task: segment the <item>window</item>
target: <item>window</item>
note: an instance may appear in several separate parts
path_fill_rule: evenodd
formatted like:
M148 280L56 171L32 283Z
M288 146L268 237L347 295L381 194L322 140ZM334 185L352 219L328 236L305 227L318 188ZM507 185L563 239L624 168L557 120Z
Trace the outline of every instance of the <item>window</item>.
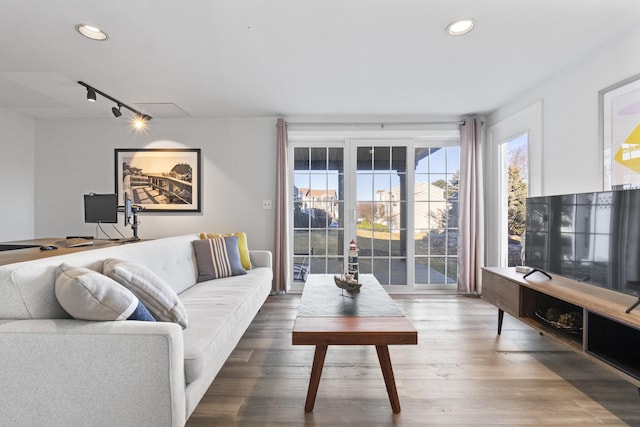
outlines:
M507 267L522 265L526 215L526 201L528 194L528 134L523 134L506 142L503 147L506 151L505 162L502 167L503 179L503 215L506 219L505 230L507 253Z

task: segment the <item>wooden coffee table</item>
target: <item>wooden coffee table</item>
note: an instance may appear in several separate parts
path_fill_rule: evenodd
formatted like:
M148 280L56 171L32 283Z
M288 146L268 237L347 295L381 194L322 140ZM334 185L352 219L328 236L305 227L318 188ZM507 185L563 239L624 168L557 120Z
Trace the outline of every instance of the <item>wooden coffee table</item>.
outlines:
M333 281L333 275L309 275L305 285L297 317L293 326L292 345L316 345L315 352L305 407L306 413L313 410L326 354L329 345L375 345L393 413L399 413L401 409L394 378L388 345L417 344L417 331L378 282L373 275L360 275L360 282L363 283L360 293L349 294L340 290Z

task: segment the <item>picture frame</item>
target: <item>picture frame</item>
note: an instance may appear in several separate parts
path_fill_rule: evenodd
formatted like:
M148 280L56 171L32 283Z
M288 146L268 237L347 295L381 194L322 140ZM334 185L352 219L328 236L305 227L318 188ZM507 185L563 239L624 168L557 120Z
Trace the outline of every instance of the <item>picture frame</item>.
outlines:
M603 187L604 191L620 189L640 188L640 73L599 91L600 134L603 148Z
M201 149L162 148L154 149L115 149L115 187L120 207L125 204L125 192L134 205L139 205L145 212L201 212Z

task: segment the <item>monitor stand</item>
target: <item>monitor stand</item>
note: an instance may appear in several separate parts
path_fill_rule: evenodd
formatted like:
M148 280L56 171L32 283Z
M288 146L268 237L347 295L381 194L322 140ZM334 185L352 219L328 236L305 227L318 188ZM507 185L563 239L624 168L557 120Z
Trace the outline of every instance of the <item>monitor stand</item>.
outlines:
M124 243L130 243L139 241L140 239L138 235L138 229L139 223L137 218L137 214L139 210L138 206L134 206L132 210L132 220L131 227L133 232L133 236L131 238L127 239L123 239L119 242Z

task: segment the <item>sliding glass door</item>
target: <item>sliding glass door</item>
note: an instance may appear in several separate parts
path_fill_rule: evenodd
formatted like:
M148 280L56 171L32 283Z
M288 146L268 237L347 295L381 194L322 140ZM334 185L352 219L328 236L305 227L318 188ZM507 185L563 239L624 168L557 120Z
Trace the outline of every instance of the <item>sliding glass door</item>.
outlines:
M292 202L290 215L292 227L292 242L293 281L300 289L309 274L338 274L346 270L345 256L350 240L356 240L359 250L359 271L363 274L373 274L381 284L396 291L411 291L415 289L455 289L457 281L457 237L459 162L459 139L456 135L448 140L430 141L367 139L317 140L291 143L289 153Z
M384 285L407 285L407 148L403 146L379 146L367 145L356 147L356 235L359 252L360 273L374 273L379 282Z
M293 222L293 281L305 282L308 274L322 274L329 273L338 274L343 270L344 250L344 149L340 147L298 147L294 149Z
M457 254L458 238L458 221L459 203L458 198L460 150L457 146L443 147L420 147L415 149L414 190L414 213L413 236L415 252L414 262L415 283L432 286L430 288L453 286L457 284L458 260Z

